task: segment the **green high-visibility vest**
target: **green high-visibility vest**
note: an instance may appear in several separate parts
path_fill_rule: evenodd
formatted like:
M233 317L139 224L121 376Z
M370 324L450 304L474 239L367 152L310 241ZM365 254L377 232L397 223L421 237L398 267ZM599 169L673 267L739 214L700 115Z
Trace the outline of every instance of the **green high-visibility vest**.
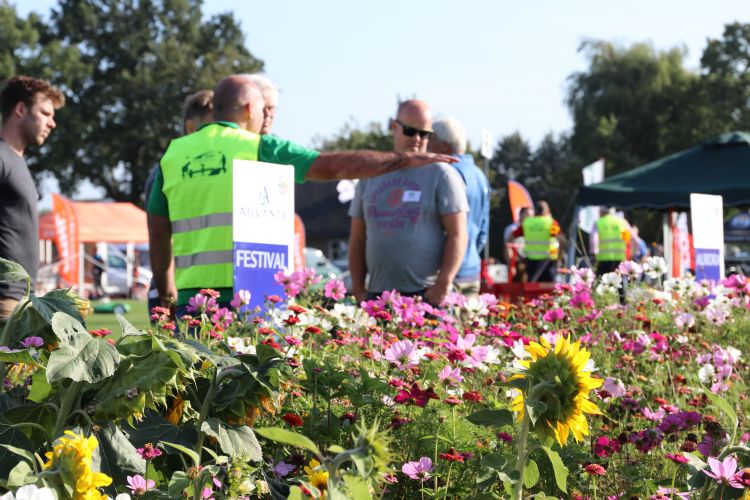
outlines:
M624 220L611 214L607 214L599 218L596 223L599 241L599 251L597 257L597 261L612 261L619 262L625 260L626 252L626 243L622 238L622 232L627 229L627 225Z
M551 258L550 249L550 232L554 222L552 216L533 216L525 218L522 224L525 243L524 244L524 252L528 260L545 260Z
M160 163L164 181L163 190L168 202L172 234L176 286L178 290L193 288L231 288L233 284L232 183L233 159L258 160L260 136L240 128L235 124L221 122L207 125L192 134L172 140Z

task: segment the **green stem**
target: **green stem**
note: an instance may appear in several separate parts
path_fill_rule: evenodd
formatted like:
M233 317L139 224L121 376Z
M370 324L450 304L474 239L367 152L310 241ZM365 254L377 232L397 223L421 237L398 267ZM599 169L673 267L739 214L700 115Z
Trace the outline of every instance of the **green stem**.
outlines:
M62 400L54 429L53 436L55 438L61 435L68 417L72 414L71 410L78 397L81 388L84 382L73 382L65 393L60 386L60 393L62 396Z
M219 373L218 375L218 368L215 372L207 393L202 405L197 424L197 430L199 435L195 450L198 456L198 462L195 467L200 467L203 444L205 439L205 435L201 428L203 423L206 421L210 408L210 404L214 397L218 384Z
M530 419L528 415L528 410L525 410L522 425L518 437L517 451L518 455L516 466L516 470L518 473L518 478L516 483L514 486L513 500L522 500L523 484L523 473L527 457L527 444L530 425Z

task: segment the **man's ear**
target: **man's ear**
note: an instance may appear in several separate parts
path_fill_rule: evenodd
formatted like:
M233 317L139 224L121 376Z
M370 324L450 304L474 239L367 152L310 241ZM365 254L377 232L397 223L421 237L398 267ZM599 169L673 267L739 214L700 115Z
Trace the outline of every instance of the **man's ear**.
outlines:
M19 101L14 107L12 115L17 117L18 118L22 118L28 113L28 109L29 109L23 101Z
M392 133L395 133L397 124L395 119L391 119L390 122L390 127L389 127Z

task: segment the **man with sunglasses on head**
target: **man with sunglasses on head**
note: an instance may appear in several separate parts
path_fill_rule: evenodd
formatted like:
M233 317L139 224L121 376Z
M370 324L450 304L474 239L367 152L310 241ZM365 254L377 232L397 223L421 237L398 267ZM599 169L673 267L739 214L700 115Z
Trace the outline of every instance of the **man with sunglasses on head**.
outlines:
M358 300L373 298L388 290L396 290L406 296L421 296L432 305L439 305L447 294L461 264L467 244L466 213L469 209L464 183L457 171L446 163L435 163L419 169L403 170L360 181L357 186L349 213L352 219L349 248L349 260L352 283L352 291ZM432 131L432 119L429 107L424 101L413 99L400 104L395 118L391 123L395 152L425 153ZM369 286L364 285L369 273Z

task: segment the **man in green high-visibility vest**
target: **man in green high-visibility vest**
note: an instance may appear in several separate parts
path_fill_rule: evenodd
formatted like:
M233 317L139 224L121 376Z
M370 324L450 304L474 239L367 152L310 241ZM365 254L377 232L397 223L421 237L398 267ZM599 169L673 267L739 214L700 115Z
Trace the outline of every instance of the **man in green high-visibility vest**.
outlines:
M559 224L552 216L548 203L542 200L535 204L535 215L526 217L520 227L513 232L514 237L523 236L525 241L524 245L525 263L529 282L554 282L557 274L557 261L559 254L561 232Z
M626 258L626 247L631 238L630 226L624 219L616 215L616 209L613 207L606 210L602 210L602 214L595 224L596 231L592 233L591 239L593 252L596 256L596 271L599 276L610 272L614 272Z
M251 160L294 166L296 182L365 178L384 174L401 168L416 167L437 162L454 163L452 156L426 153L392 153L368 151L321 153L271 135L260 135L264 118L264 101L257 85L246 75L232 75L219 82L214 92L214 122L205 125L195 132L172 141L160 162L161 170L154 183L148 207L151 263L162 304L176 303L179 309L202 288L211 288L220 292L219 303L226 304L231 300L233 291L232 240L232 167L234 159ZM175 275L173 280L167 270L174 254Z

